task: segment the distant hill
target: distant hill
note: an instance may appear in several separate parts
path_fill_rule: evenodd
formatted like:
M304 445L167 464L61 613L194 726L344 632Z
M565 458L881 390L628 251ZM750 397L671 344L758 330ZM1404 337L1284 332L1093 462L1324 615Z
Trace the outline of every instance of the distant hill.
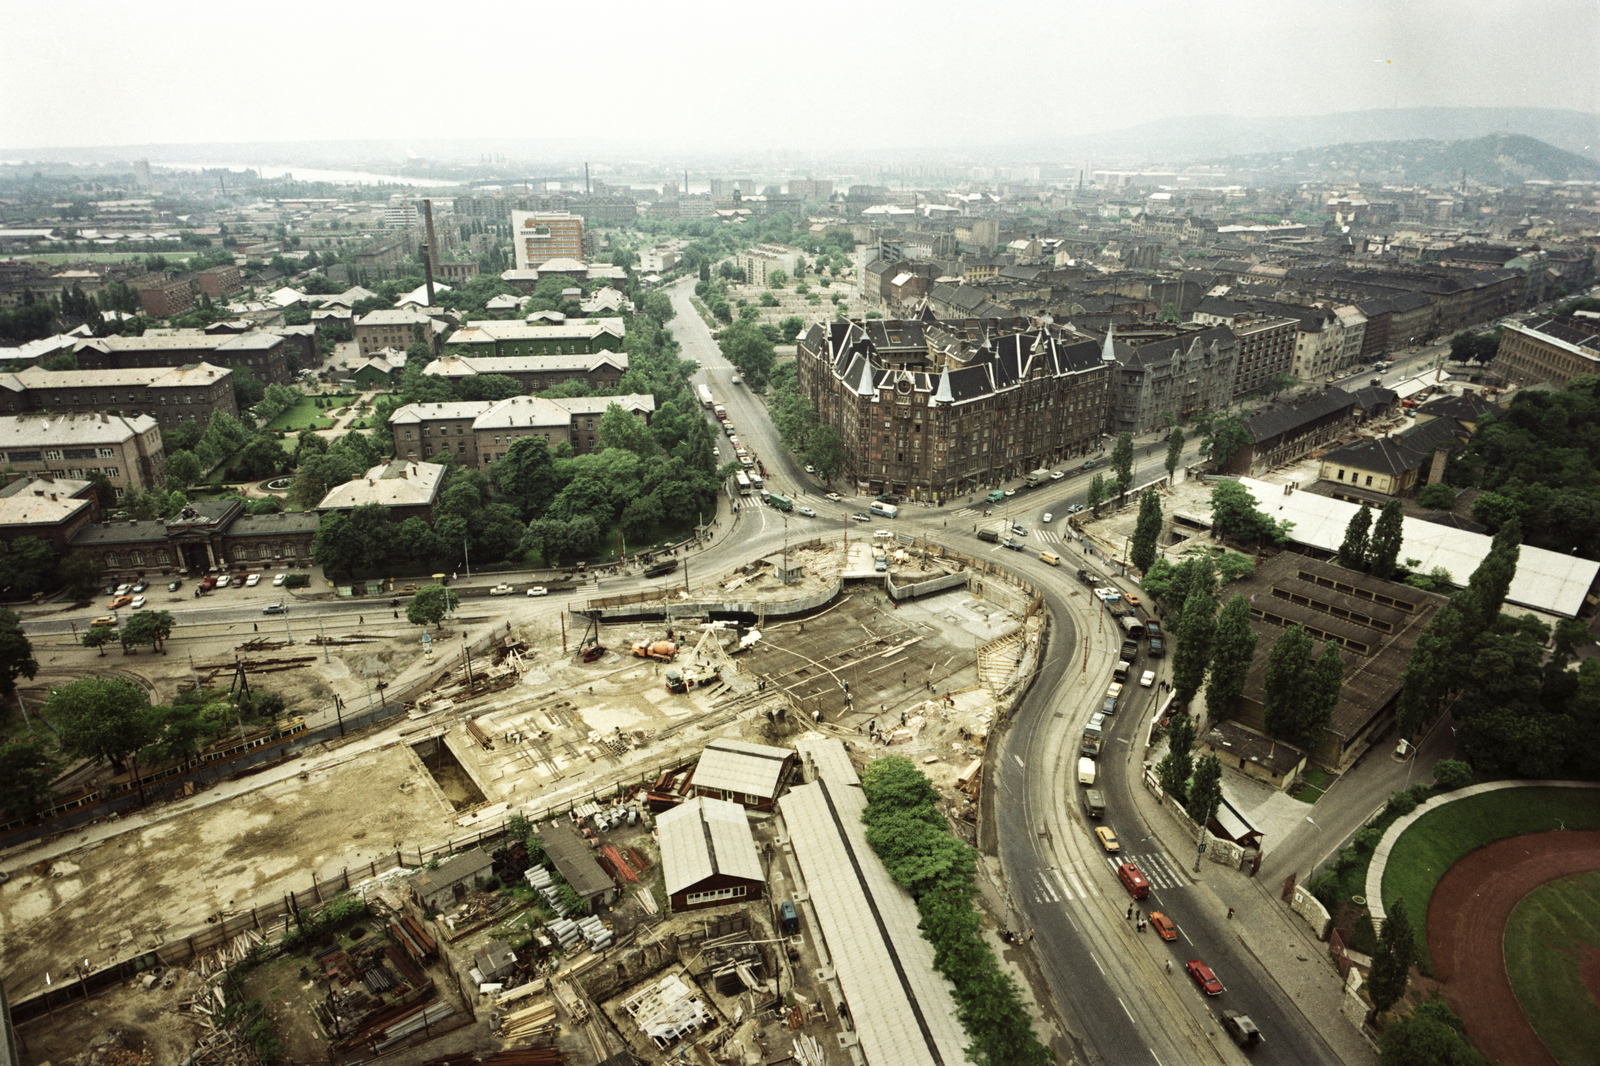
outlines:
M1423 139L1470 140L1498 133L1520 134L1600 162L1600 114L1548 108L1429 107L1345 112L1320 115L1261 118L1219 115L1181 116L1105 132L1054 139L1025 147L1034 156L1089 156L1098 166L1111 161L1169 164L1271 151L1282 152L1330 144Z
M1256 182L1287 182L1305 180L1356 180L1450 184L1463 178L1491 185L1517 184L1529 180L1600 180L1600 163L1528 136L1497 134L1470 140L1402 140L1336 144L1284 152L1263 152L1208 161L1241 179Z

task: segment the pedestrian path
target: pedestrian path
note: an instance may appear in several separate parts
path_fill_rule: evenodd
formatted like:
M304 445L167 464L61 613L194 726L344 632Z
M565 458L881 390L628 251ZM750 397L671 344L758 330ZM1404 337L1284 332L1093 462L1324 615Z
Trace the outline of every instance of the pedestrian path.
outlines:
M954 515L958 517L973 517L982 515L982 511L978 509L965 508L959 508L954 511Z
M1043 543L1060 544L1065 542L1061 535L1049 530L1039 530L1035 533Z
M1058 903L1086 899L1097 893L1086 871L1066 870L1035 870L1031 876L1027 891L1032 903Z

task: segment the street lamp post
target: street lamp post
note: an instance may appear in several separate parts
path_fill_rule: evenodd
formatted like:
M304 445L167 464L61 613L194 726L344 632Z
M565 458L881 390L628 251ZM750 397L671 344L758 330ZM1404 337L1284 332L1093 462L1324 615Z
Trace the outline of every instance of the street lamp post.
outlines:
M1322 831L1322 827L1308 815L1305 820L1317 828L1317 841L1315 850L1320 856L1320 846ZM1320 859L1314 856L1313 866L1310 877L1314 880L1316 875L1317 869Z

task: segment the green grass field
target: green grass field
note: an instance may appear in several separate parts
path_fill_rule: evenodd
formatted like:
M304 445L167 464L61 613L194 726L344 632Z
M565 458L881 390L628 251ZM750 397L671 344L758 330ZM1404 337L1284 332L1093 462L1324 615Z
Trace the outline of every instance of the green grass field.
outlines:
M1516 906L1507 925L1505 937L1505 962L1514 992L1533 1027L1555 1058L1565 1066L1596 1063L1600 1047L1600 1014L1580 972L1582 950L1600 950L1600 872L1590 872L1556 880L1533 891Z
M307 397L263 427L268 431L287 430L296 430L306 428L321 429L332 428L333 422L327 416L330 412L316 406L312 397Z
M1600 830L1600 789L1570 789L1532 787L1499 790L1472 796L1447 804L1413 823L1394 844L1383 873L1382 895L1386 905L1402 899L1414 928L1418 930L1417 945L1422 967L1431 967L1425 931L1427 908L1437 882L1461 857L1491 842L1519 835L1561 829Z

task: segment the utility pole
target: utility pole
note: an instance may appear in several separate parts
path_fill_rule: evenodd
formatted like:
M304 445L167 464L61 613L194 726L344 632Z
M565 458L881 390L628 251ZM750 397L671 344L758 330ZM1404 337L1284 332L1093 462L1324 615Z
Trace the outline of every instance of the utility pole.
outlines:
M469 580L471 576L470 571L470 556L468 548L468 540L464 538L463 543L463 547L466 575Z
M330 661L327 642L322 618L318 617L319 639L322 645L324 652L325 663Z

